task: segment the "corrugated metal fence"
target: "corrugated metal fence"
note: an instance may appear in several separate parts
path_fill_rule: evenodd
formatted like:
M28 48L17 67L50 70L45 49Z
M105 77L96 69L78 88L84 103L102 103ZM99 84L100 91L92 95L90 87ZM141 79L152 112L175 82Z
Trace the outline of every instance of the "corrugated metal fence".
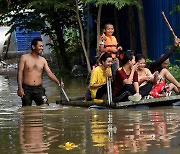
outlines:
M159 58L159 56L167 51L167 47L168 45L173 43L173 38L170 31L167 26L161 13L163 11L164 11L174 31L179 38L180 36L180 13L173 13L171 16L169 12L173 9L176 3L180 1L178 0L143 0L144 11L145 15L146 28L147 36L147 41L149 56L151 59L155 59Z

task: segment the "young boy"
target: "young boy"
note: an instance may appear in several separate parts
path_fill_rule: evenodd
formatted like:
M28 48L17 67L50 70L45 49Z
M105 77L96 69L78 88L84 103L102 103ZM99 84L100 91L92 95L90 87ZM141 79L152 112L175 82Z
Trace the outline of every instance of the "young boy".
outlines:
M120 45L118 48L118 44L116 39L114 35L113 37L114 30L114 26L111 24L109 23L104 26L104 32L102 36L101 35L100 46L100 55L101 55L105 52L109 53L112 57L113 59L113 63L112 68L113 76L114 76L116 71L119 67L119 59L116 57L118 57L117 53L118 55L118 50L122 50L122 48Z

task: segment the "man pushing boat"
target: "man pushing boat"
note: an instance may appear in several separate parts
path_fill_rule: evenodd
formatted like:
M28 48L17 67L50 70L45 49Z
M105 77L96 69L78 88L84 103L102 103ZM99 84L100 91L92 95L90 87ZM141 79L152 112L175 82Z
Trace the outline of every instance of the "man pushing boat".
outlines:
M17 92L18 96L20 96L22 100L22 106L31 106L33 100L35 101L36 105L49 105L48 102L47 97L45 93L45 89L42 85L42 74L44 70L49 78L60 86L61 86L60 82L50 69L47 62L45 58L41 56L41 55L43 51L43 45L42 38L34 38L31 43L31 48L32 52L28 54L22 55L19 61L18 68L17 80L18 84L18 88Z

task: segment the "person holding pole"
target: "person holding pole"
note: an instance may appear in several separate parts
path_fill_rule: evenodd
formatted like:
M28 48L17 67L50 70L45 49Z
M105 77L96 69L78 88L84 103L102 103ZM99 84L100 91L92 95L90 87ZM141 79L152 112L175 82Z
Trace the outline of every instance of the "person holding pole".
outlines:
M17 80L18 84L18 88L17 93L19 97L20 95L22 102L22 106L31 106L32 104L32 100L34 100L37 106L38 105L49 105L48 102L45 92L45 88L42 85L42 75L43 71L45 71L49 78L60 86L61 86L61 83L60 82L52 72L49 67L47 62L45 58L41 56L41 55L43 51L43 43L41 38L34 38L31 43L31 46L32 52L28 54L22 55L19 61L18 68Z
M112 57L108 53L104 53L100 58L99 60L101 64L101 65L98 66L92 71L90 79L90 84L91 98L92 98L94 102L103 102L103 97L107 92L107 77L110 78L112 77L111 64L112 66Z
M154 97L166 96L165 94L161 94L162 92L163 91L168 92L172 90L173 90L177 93L179 93L180 91L180 84L166 68L169 63L169 58L175 50L180 44L180 40L176 35L173 30L164 13L163 11L162 14L166 23L174 38L174 44L170 49L169 51L164 54L158 59L149 64L149 68L152 73L157 72L159 72L159 77L158 75L159 80L157 84L153 86L152 91L151 89L150 95ZM169 80L171 82L167 87L166 81L167 80Z
M158 59L157 60L150 63L149 68L152 73L159 71L159 77L161 81L159 81L159 83L154 86L150 93L150 95L154 97L158 97L161 96L161 93L166 86L166 80L170 81L172 83L168 85L168 88L166 88L165 92L170 92L168 91L173 90L177 93L179 93L180 91L180 84L173 76L166 67L168 66L169 62L169 58L170 56L175 50L180 43L180 39L176 37L174 39L174 44L169 51L164 54ZM158 89L158 93L157 91ZM162 96L164 96L163 94Z

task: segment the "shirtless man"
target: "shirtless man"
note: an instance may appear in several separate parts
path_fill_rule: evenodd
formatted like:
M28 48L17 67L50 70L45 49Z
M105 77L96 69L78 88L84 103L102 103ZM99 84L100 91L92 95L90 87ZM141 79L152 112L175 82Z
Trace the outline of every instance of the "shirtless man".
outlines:
M43 51L43 46L42 39L40 38L34 38L32 41L31 46L32 52L28 54L22 55L19 62L18 67L18 72L17 76L18 88L17 94L21 97L22 101L22 106L31 106L32 104L32 100L34 100L37 106L42 105L44 105L42 104L48 105L48 103L47 98L45 94L45 90L43 86L42 85L42 75L43 71L45 71L49 78L60 86L60 82L52 72L49 67L47 62L46 59L41 56L41 55Z

